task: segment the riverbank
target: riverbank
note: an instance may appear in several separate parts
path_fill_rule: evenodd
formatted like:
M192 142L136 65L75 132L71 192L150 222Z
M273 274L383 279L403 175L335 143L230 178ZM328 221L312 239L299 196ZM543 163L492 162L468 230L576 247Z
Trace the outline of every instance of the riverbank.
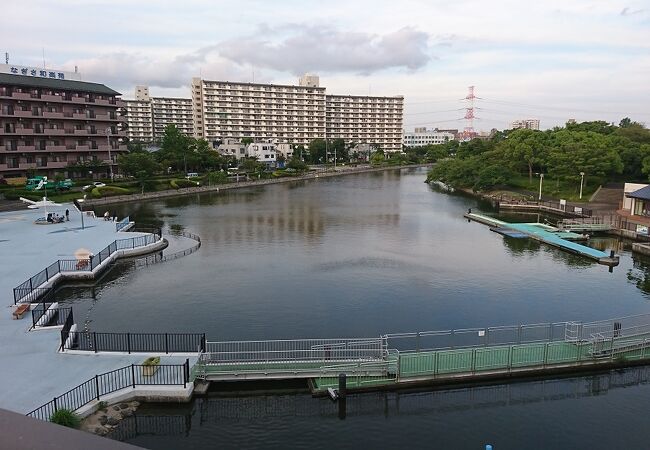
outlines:
M138 194L115 196L97 199L87 199L85 204L90 207L120 203L133 202L152 199L159 199L211 192L219 192L223 190L229 190L260 186L297 181L364 173L410 168L429 167L434 164L428 163L426 164L418 164L394 166L370 167L372 166L356 167L348 167L344 166L336 169L327 169L311 172L300 176L239 182L228 184L221 184L210 186L204 186Z

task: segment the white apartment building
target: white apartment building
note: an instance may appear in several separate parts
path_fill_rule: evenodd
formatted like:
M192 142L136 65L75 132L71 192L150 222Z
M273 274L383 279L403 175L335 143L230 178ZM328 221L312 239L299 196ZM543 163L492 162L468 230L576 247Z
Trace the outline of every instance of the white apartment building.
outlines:
M443 144L456 138L453 133L446 131L439 131L438 129L428 130L425 128L417 128L412 132L408 132L404 131L403 140L403 145L407 147L418 147L422 146Z
M374 144L384 151L389 152L402 151L403 96L389 97L377 97L342 95L326 95L327 125L327 139L341 138L348 142L354 142L358 144Z
M192 78L192 96L194 127L194 137L210 140L251 137L256 141L276 140L281 142L308 145L314 139L325 136L325 87L278 85L204 80L200 78Z
M535 130L539 130L540 123L540 119L520 119L513 121L510 125L510 129L517 129L522 128Z
M330 139L341 138L348 142L374 144L385 151L402 151L402 137L403 97L379 97L336 95L326 95L326 89L319 86L319 78L314 75L306 75L300 78L299 85L280 85L204 80L200 78L192 78L192 99L194 136L212 141L230 138L238 139L249 137L257 141L272 141L306 146L315 139Z
M192 100L188 98L152 97L151 103L153 119L153 134L154 140L158 140L163 136L165 128L172 123L184 134L193 137Z
M127 136L130 142L140 142L149 143L153 141L153 132L152 111L150 101L134 100L124 100L125 104L125 116L127 123Z
M258 162L264 163L268 166L275 166L276 162L276 157L277 153L276 149L276 145L272 143L255 142L248 145L246 149L246 156L249 157L257 158Z
M192 100L188 98L154 97L149 97L149 90L147 86L135 86L135 100L125 100L126 119L128 127L127 136L132 141L149 143L159 140L163 136L165 128L171 124L175 124L185 135L193 136Z

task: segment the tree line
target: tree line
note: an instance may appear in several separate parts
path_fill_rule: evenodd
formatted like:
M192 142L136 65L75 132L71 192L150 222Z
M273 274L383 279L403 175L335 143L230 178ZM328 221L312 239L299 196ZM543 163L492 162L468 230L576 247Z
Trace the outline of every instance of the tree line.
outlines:
M650 129L625 117L618 126L602 121L571 123L545 131L520 129L497 132L488 140L474 139L468 142L443 144L435 147L440 157L438 164L429 172L428 181L440 181L454 188L470 188L475 191L483 191L511 184L512 180L524 174L532 184L534 176L541 173L558 182L580 182L582 172L586 183L599 184L613 180L648 181L650 173Z

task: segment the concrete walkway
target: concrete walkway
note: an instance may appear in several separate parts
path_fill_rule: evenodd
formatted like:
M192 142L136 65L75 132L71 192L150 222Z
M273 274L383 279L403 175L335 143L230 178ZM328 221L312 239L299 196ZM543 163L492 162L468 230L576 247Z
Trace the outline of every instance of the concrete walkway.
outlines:
M74 251L83 247L96 254L116 239L126 239L143 233L115 232L115 222L106 221L88 216L84 217L85 229L81 230L81 214L70 204L65 204L47 211L64 215L66 209L70 210L70 221L59 224L35 225L34 220L45 215L42 210L24 210L0 213L0 252L2 259L0 266L0 298L5 305L0 314L0 383L0 407L21 413L26 413L83 382L97 374L130 364L142 362L148 355L142 354L131 355L109 354L69 355L58 353L60 334L58 329L28 331L31 325L31 313L24 315L22 320L12 320L13 288L58 259L74 259ZM161 364L179 364L185 361L185 356L161 357Z

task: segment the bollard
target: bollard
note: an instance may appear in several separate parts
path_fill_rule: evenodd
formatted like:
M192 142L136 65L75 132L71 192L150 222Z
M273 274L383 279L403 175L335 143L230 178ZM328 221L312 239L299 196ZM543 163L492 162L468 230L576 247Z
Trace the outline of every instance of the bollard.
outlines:
M615 257L615 253L614 250L610 250L610 258L614 258Z
M338 392L339 398L344 399L346 398L347 389L346 384L346 375L345 373L341 373L339 374L338 383Z
M470 207L468 210L468 214L471 214L472 213L472 209Z

